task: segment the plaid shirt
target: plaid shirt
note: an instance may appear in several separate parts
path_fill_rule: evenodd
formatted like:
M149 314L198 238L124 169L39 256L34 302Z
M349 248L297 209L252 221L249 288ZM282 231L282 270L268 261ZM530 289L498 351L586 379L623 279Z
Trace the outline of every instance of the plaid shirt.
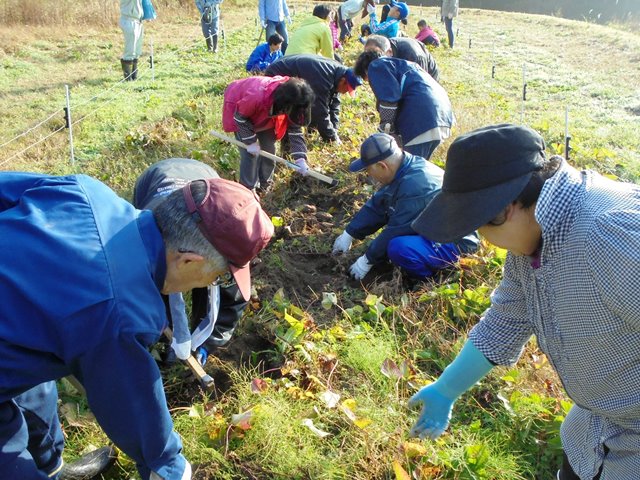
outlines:
M579 172L563 162L559 171L545 183L535 209L535 216L542 229L543 244L539 268L533 268L529 257L508 254L503 280L492 295L492 306L469 334L473 343L488 359L497 364L511 364L516 362L529 338L534 335L558 374L568 395L575 403L561 429L563 445L574 471L583 479L593 479L603 463L602 480L640 479L640 187L633 185L613 182L592 172ZM605 458L604 443L610 451Z

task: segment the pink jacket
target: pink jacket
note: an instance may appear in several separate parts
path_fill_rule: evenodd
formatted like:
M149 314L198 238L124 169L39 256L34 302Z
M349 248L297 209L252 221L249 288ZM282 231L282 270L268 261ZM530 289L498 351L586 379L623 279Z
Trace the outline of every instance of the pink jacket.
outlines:
M253 125L255 132L267 130L275 128L274 117L270 116L273 100L273 93L275 89L291 77L285 76L266 77L262 76L254 76L236 80L229 84L224 93L224 101L222 121L224 132L236 132L238 128L233 118L236 111L241 115L249 119Z
M440 42L438 35L431 28L427 26L419 31L415 38L419 41L425 43L425 39L429 37L430 36L434 39L433 43L437 44L441 43Z

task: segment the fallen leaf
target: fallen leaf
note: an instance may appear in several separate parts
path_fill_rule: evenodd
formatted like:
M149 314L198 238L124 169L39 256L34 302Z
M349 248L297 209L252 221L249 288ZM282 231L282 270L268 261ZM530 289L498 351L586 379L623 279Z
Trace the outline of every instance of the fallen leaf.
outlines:
M251 428L250 422L253 416L253 412L250 410L239 414L234 414L231 418L231 423L236 426L243 430L247 430Z
M396 480L411 480L410 476L397 460L394 460L392 464L395 475Z
M325 403L325 405L330 409L334 408L337 406L340 399L340 394L327 390L318 397Z
M321 438L324 438L332 434L321 430L316 427L311 419L306 418L302 420L302 424L307 427L317 436Z
M357 427L361 429L365 429L366 427L372 423L372 420L368 418L356 418L353 422Z
M381 368L381 373L387 377L393 379L398 379L403 377L403 373L393 360L387 358L383 362Z
M422 445L417 443L411 442L403 442L402 447L403 452L408 458L412 458L425 456L428 452L426 448Z
M322 307L328 310L332 308L335 305L337 305L337 295L333 292L323 292L323 296L322 303L321 302Z
M262 379L258 378L254 378L251 383L251 392L257 394L261 393L267 390L268 389L268 385L266 381Z

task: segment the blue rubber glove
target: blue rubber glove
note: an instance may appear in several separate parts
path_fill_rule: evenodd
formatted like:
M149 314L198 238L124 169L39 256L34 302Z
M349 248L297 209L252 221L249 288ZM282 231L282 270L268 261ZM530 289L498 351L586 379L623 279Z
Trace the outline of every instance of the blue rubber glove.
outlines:
M472 341L467 341L461 351L451 364L447 367L437 381L423 388L410 398L408 404L410 409L422 403L422 410L417 421L410 431L410 435L422 438L436 439L445 431L449 423L453 406L458 397L486 375L495 366L473 345Z
M206 364L208 357L208 351L205 347L201 346L196 350L195 359L199 362L202 367Z

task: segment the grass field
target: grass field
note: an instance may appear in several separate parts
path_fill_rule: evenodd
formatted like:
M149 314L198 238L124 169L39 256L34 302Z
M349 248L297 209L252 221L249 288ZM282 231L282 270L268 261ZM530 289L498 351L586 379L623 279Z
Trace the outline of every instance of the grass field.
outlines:
M415 441L407 435L416 413L406 410L407 397L438 375L461 347L466 334L489 304L489 294L499 281L505 252L487 246L437 281L406 292L397 274L386 272L362 286L346 279L346 268L367 246L359 243L345 259L330 256L331 242L371 192L371 186L345 168L364 138L375 130L377 119L372 92L366 86L342 102L341 147L328 146L311 137L310 165L341 181L335 190L278 169L277 188L263 200L266 210L280 227L253 274L259 299L252 303L233 342L206 365L219 386L214 394L199 392L180 364L164 372L167 397L188 458L194 465L194 479L263 479L552 479L560 458L559 425L570 405L547 361L531 341L517 366L497 369L456 403L451 429L437 441ZM244 64L259 35L254 7L225 3L222 8L225 39L217 56L206 52L192 4L159 11L159 20L146 24L146 56L153 41L156 66L153 79L145 59L138 82L121 82L119 59L123 39L115 20L75 23L63 15L56 25L0 24L0 170L23 170L62 174L79 172L98 177L127 199L138 174L157 159L191 156L212 165L226 178L236 177L238 158L236 148L216 141L207 132L221 129L221 95L228 82L245 75ZM524 123L542 132L550 152L564 154L565 116L568 110L572 165L594 169L624 181L640 182L640 37L635 32L550 17L463 9L456 48L433 50L457 117L456 135L494 122ZM67 383L61 383L61 414L67 439L66 460L107 441L88 411L85 401ZM70 163L68 130L64 129L65 84L71 88L75 164ZM414 36L418 17L426 18L446 38L435 8L414 8L407 32ZM109 478L137 478L134 465L123 455ZM312 4L294 3L294 30ZM359 42L350 43L342 56L351 65L359 52ZM443 165L449 141L435 152L433 160ZM332 222L320 221L316 211L331 214ZM526 101L522 102L523 78L526 83Z

